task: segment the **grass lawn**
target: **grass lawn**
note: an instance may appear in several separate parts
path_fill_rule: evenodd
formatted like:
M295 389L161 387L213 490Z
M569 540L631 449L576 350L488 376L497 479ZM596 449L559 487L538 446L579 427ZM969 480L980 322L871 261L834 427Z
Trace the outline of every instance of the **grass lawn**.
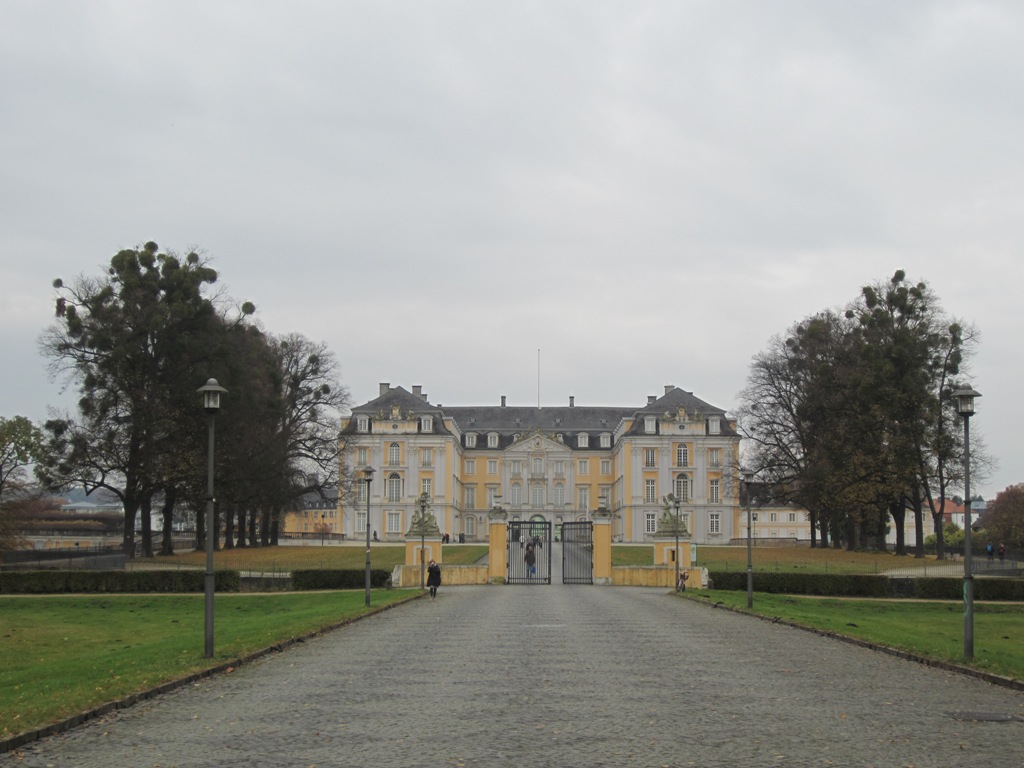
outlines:
M761 614L911 652L922 656L967 666L1000 675L1024 680L1024 606L1015 604L975 603L975 659L968 663L963 657L963 605L959 602L842 599L792 596L754 593L754 612ZM746 610L746 592L716 590L686 593L689 598Z
M204 595L0 596L0 733L7 737L48 724L136 692L197 672L417 594L420 590L374 590L371 610L365 607L363 590L338 592L251 594L217 594L215 606L215 659L204 659Z
M214 553L215 568L253 572L278 573L301 569L362 569L365 565L365 546L278 546L221 550ZM390 570L405 561L405 545L373 544L371 548L371 564L373 568ZM443 548L443 564L448 565L472 564L488 553L487 545L448 545ZM147 567L150 563L164 566L205 567L205 552L195 551L172 556L136 560L131 567Z

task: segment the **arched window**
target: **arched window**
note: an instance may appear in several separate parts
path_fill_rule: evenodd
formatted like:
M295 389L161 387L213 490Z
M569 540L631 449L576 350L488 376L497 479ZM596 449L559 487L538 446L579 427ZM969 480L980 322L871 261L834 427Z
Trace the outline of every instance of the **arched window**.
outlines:
M400 466L401 451L398 443L390 443L388 461L389 466Z
M687 475L680 475L676 477L675 486L675 496L682 502L688 502L690 495L690 482Z
M402 481L400 476L396 473L393 473L387 477L387 500L390 502L400 502L402 495Z

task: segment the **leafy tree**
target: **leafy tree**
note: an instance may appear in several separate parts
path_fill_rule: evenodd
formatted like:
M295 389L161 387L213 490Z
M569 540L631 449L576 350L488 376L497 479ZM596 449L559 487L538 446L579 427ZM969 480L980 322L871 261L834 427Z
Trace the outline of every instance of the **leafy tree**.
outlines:
M1017 549L1024 547L1024 484L1016 484L1008 487L999 493L989 505L985 521L985 528L989 535L989 540L996 544L1002 543L1009 547Z
M220 332L220 321L206 290L217 280L217 273L192 251L183 260L170 253L160 253L156 244L149 241L143 248L118 251L101 279L81 277L69 285L55 280L57 320L40 338L41 353L50 360L52 375L65 377L79 389L78 417L63 416L47 422L48 443L41 476L53 487L81 486L88 492L103 487L118 495L124 507L124 551L134 555L134 526L140 509L148 512L152 499L174 470L174 452L181 447L179 425L194 423L183 409L208 363L207 355L218 346L209 340ZM148 519L143 524L145 554L151 554Z
M27 418L19 416L8 419L0 416L0 550L14 548L19 542L20 521L23 504L30 495L28 467L36 462L40 456L42 437L40 430Z

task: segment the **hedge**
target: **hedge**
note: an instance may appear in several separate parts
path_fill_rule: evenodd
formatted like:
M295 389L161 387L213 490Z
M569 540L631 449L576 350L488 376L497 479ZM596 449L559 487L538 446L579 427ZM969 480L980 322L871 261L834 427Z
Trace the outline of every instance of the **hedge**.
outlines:
M796 573L772 573L754 572L754 590L765 593L876 598L903 597L930 599L959 600L963 598L962 579L942 578L891 579L887 576ZM980 601L1024 601L1024 580L1012 579L974 578L975 598ZM709 576L716 589L746 591L746 572L709 572Z
M43 571L18 571L0 572L0 594L106 593L203 593L205 588L205 572L189 570L125 571L47 570ZM240 575L238 571L220 570L215 572L215 589L219 592L237 592L240 588Z
M358 570L354 569L308 569L292 571L292 586L294 590L325 590L365 588L365 569ZM371 586L380 588L389 585L392 571L376 569L371 571Z

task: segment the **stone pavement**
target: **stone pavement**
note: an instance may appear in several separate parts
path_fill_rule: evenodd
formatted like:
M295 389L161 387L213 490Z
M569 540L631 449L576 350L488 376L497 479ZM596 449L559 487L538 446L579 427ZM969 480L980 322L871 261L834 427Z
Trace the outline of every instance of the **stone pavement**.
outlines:
M0 757L0 766L118 767L227 766L512 766L522 768L553 766L962 766L1019 765L1024 761L1024 720L996 722L955 719L952 712L1023 716L1023 694L801 631L674 598L663 590L553 585L442 588L436 601L418 600L318 638L238 670L162 696Z

